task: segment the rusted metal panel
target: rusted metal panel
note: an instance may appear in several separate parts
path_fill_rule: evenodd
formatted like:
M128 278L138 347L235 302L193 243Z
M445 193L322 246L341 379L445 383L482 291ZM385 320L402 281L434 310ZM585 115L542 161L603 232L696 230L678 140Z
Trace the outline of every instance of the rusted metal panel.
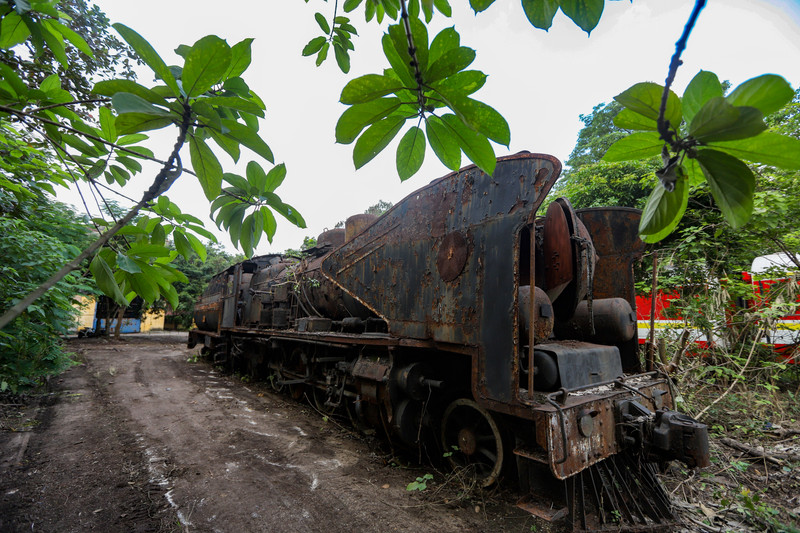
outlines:
M390 333L395 336L480 347L481 396L512 402L514 370L512 366L516 340L516 311L517 289L515 275L518 233L537 209L560 173L561 166L558 160L548 155L523 153L499 159L493 178L471 166L437 180L409 195L349 242L333 252L322 262L322 272L387 322Z
M594 208L578 210L576 214L586 227L591 237L598 259L594 270L592 292L595 299L621 297L630 303L632 311L636 312L634 279L633 274L633 263L640 258L644 249L644 242L639 239L638 228L641 212L637 209L618 207ZM629 340L619 345L624 371L633 373L642 371L638 356L638 340L635 336Z
M621 452L623 446L618 437L614 407L617 400L629 397L635 398L654 412L663 406L672 405L673 400L666 380L660 379L646 382L639 380L631 382L639 392L634 395L626 388L619 388L612 384L569 394L565 403L543 405L535 409L537 417L537 442L548 450L551 471L559 479L565 479L612 455ZM585 416L592 416L593 428L591 434L587 436L581 427L580 419ZM660 407L655 401L661 402Z

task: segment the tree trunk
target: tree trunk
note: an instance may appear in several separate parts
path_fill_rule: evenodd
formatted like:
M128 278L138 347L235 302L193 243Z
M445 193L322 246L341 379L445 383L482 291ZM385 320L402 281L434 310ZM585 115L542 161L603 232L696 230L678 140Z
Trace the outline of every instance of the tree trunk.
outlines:
M124 314L127 308L126 306L119 306L117 314L117 318L115 326L114 337L116 341L120 340L120 336L121 332Z

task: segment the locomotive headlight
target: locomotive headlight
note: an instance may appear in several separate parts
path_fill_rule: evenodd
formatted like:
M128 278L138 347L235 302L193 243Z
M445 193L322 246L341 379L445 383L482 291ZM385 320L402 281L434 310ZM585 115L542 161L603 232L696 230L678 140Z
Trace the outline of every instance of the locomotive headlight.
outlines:
M578 428L580 433L585 437L589 437L592 435L594 428L594 418L598 411L592 411L587 409L583 409L578 415Z

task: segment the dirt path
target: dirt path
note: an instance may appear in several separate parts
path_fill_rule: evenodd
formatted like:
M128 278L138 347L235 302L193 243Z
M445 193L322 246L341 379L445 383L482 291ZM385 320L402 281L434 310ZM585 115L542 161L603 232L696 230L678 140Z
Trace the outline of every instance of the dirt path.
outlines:
M213 370L208 364L187 362L191 352L184 347L185 336L130 336L120 343L91 339L70 343L86 363L69 370L53 384L53 392L21 416L33 419L31 431L0 432L0 532L27 531L79 532L88 531L308 532L395 531L401 532L530 531L533 519L506 503L453 506L431 502L404 489L407 483L426 471L389 467L366 442L305 406Z

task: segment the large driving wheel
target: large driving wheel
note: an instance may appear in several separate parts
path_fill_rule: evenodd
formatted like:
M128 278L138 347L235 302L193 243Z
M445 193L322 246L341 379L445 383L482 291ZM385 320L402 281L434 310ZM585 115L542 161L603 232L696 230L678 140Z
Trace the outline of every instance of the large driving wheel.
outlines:
M445 453L454 468L470 469L478 482L485 488L496 481L502 469L504 457L501 433L491 414L471 399L462 398L454 401L448 406L443 415L441 435Z

